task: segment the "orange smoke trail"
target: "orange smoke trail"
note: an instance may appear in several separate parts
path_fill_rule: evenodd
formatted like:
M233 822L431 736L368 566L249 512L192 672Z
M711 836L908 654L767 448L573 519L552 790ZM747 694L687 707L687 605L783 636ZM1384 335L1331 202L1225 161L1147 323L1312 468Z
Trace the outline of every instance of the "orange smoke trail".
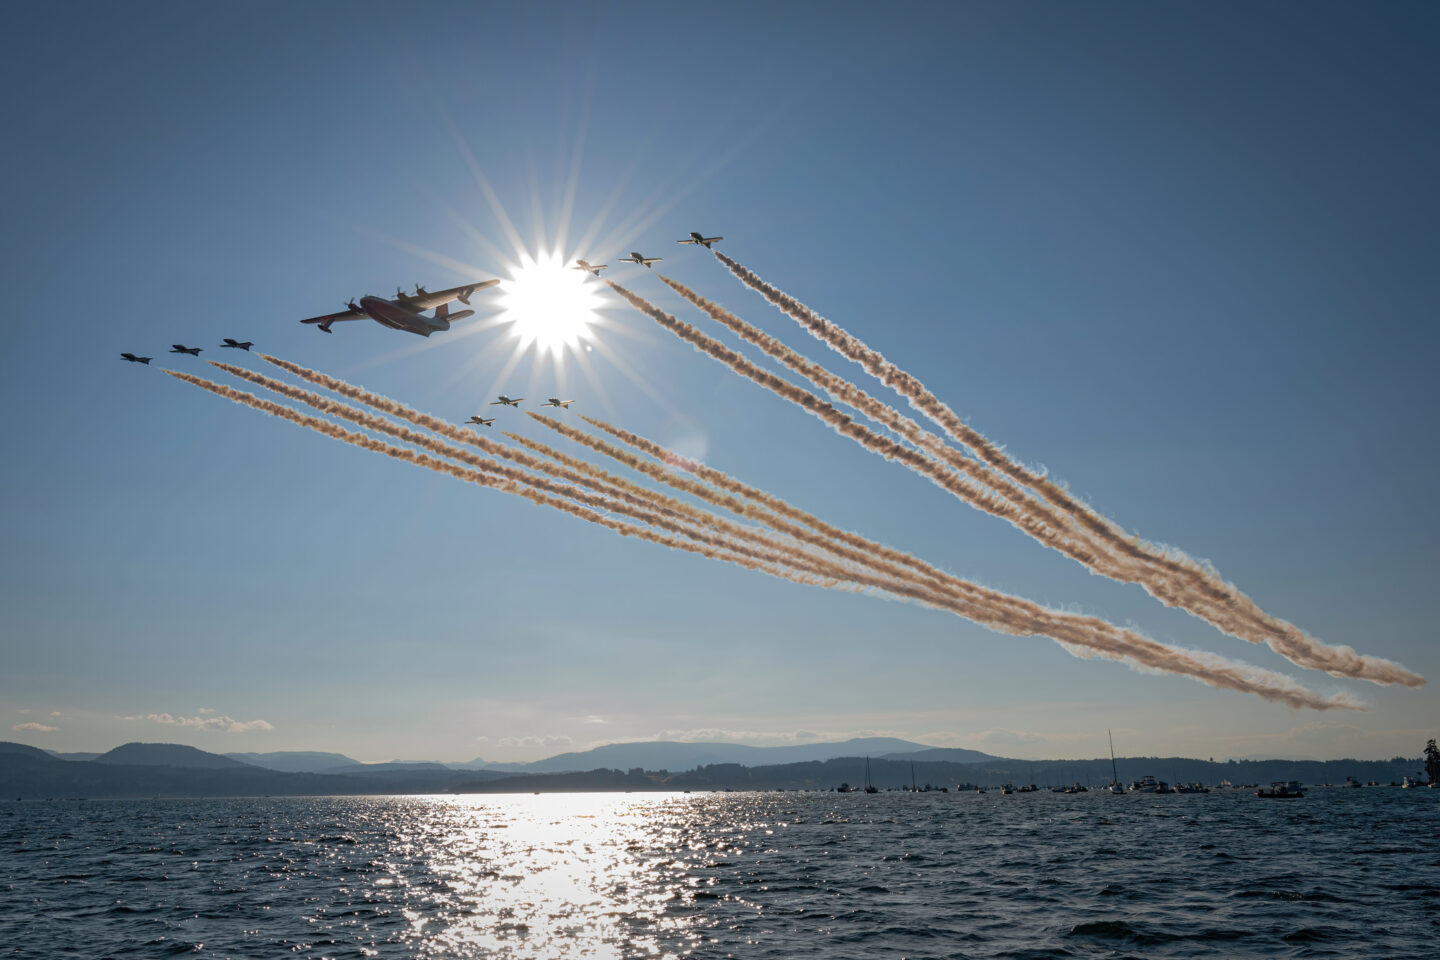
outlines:
M1298 706L1320 709L1359 708L1345 697L1322 698L1279 674L1202 653L1171 647L1098 619L1051 611L1024 599L984 588L945 573L915 557L836 528L799 509L710 468L691 464L649 441L587 416L584 420L667 462L693 466L698 474L773 511L756 513L734 499L666 472L555 420L531 412L529 416L561 433L650 476L744 516L760 520L810 546L821 548L884 574L888 581L877 582L851 571L848 578L946 609L1003 633L1049 636L1074 653L1077 646L1090 653L1165 671L1185 674L1217 686L1228 686ZM849 550L778 521L778 513L856 549ZM923 577L919 582L900 568L906 565ZM1176 658L1167 667L1166 655Z
M429 435L414 431L339 403L239 367L211 360L212 365L286 397L304 403L321 412L348 420L364 428L380 432L482 471L596 508L618 512L656 527L769 564L790 562L791 547L706 514L676 500L672 507L651 491L634 488L651 497L636 496L627 489L635 487L619 477L614 484L602 482L592 477L559 469L521 454L511 458L535 463L536 468L564 480L598 489L606 496L628 501L624 507L615 501L593 496L566 484L553 483L449 445ZM655 508L708 526L736 539L756 544L758 550L735 543L724 542L669 519L661 519L642 508Z
M377 440L364 434L346 430L328 421L300 413L282 405L187 373L165 370L167 374L224 398L350 444L469 482L521 496L537 504L554 508L605 527L623 535L716 559L723 559L749 569L758 570L808 585L834 587L834 581L824 577L810 577L783 571L784 561L780 558L756 559L738 547L712 538L707 542L682 529L671 531L696 541L688 543L603 516L592 507L633 517L668 530L665 520L653 515L646 516L619 503L585 495L580 491L521 474L513 477L465 467ZM521 473L500 468L511 474ZM571 501L584 497L581 503Z
M644 299L611 281L608 285L633 306L682 339L744 376L810 412L839 432L880 456L901 462L961 499L988 513L1008 521L1045 543L1061 550L1062 535L1009 502L998 498L938 463L925 453L911 449L870 430L808 391L794 385L761 368L693 327L658 309ZM1093 556L1079 546L1065 542L1064 548L1085 562L1094 562Z
M1425 685L1424 678L1387 659L1357 654L1351 647L1323 643L1283 619L1270 616L1240 590L1179 551L1172 551L1141 541L1049 479L1012 460L1001 449L971 427L918 381L856 338L719 251L711 251L732 273L816 337L894 390L993 469L1032 490L1087 529L1097 541L1097 554L1110 550L1139 562L1143 567L1126 567L1132 574L1081 560L1090 569L1115 579L1138 583L1164 604L1184 609L1231 635L1253 643L1264 643L1296 664L1340 676L1414 687ZM1068 553L1053 540L1048 544Z
M630 524L621 524L571 501L541 493L550 482L526 476L517 481L502 479L385 443L269 401L188 374L166 370L168 374L213 393L346 442L470 482L517 494L609 528L616 532L744 566L803 583L832 587L833 581L822 573L819 580L783 568L786 561L776 558L766 563L741 555L734 544L693 545L662 536ZM1052 626L1047 633L1072 652L1078 645L1091 655L1124 661L1139 667L1191 676L1205 683L1251 693L1291 705L1323 709L1359 709L1343 695L1325 699L1282 676L1201 653L1178 650L1125 631L1126 641L1120 645L1089 634L1084 626L1118 629L1093 618L1064 617L1064 622L1050 623L1056 616L1044 610L1038 623ZM958 612L970 608L949 598L937 598L924 589L855 576L850 580ZM637 516L631 507L601 500L602 508ZM1014 625L1002 619L989 621L998 629L1016 633ZM645 517L644 522L665 528L666 521L652 514ZM681 529L675 532L697 540L692 532ZM568 487L564 497L580 493Z
M1068 534L1087 543L1097 559L1091 570L1119 581L1140 584L1165 605L1188 609L1232 636L1245 637L1246 625L1232 610L1216 603L1212 597L1187 592L1162 570L1157 583L1155 569L1128 544L1121 546L1122 558L1111 551L1114 544L1095 539L1093 532L1068 515L1058 516L1044 504L1033 500L1027 492L978 462L970 459L900 413L729 312L677 282L661 275L661 280L707 315L803 376L832 397L852 407L978 481L986 482L1016 505L1036 513L1044 523L1054 528L1068 528Z
M448 445L428 434L416 433L337 402L237 366L217 361L208 361L215 367L286 397L303 403L324 413L349 420L371 430L379 431L483 470L496 472L506 468ZM561 470L548 463L512 450L483 438L470 436L466 431L456 430L458 436L486 452L560 479L579 484L642 507L664 508L626 488L631 486L619 477L616 484L605 483L603 478L581 476ZM391 410L407 414L400 418L412 423L427 417L397 403L352 387L360 398L372 396Z

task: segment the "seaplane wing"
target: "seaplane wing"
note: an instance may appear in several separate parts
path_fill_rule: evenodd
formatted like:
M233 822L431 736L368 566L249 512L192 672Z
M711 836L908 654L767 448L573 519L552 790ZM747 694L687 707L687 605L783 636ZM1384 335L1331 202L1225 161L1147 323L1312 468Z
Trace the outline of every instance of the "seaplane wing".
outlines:
M326 315L305 319L300 322L304 324L318 324L323 332L329 333L331 323L356 320L367 318L367 314L357 308Z
M500 279L496 278L444 290L431 292L418 287L416 294L406 294L404 300L407 305L419 310L430 309L457 299L468 305L470 295L476 291L498 284Z

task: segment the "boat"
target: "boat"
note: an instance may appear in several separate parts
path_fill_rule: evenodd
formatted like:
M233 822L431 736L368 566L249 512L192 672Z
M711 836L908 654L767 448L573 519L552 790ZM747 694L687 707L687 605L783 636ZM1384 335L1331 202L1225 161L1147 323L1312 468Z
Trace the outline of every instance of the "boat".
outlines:
M863 789L863 793L870 794L879 793L878 788L873 785L870 776L870 759L867 755L865 770L865 784Z
M1273 782L1270 788L1256 790L1255 796L1261 798L1280 799L1303 798L1304 794L1299 781L1291 780Z
M1112 763L1112 780L1108 787L1108 792L1112 794L1125 794L1125 789L1118 780L1118 774L1113 747L1113 735L1107 727L1107 737L1109 741Z
M1418 777L1405 776L1401 785L1404 788L1417 788L1427 786L1427 781Z
M1195 794L1210 793L1209 788L1198 782L1190 783L1177 783L1172 791L1178 794Z
M1159 792L1159 783L1153 775L1144 775L1138 780L1132 781L1128 788L1130 792L1147 793L1154 793Z

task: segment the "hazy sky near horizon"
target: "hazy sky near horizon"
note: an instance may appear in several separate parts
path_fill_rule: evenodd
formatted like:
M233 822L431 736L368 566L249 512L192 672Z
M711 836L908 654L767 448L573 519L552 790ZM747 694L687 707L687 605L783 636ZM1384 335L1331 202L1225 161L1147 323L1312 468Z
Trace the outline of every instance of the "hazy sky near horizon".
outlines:
M1 273L10 311L0 369L4 409L0 737L62 750L103 750L128 740L169 740L222 751L337 750L365 759L532 759L615 739L721 739L763 744L878 734L1018 756L1103 756L1108 726L1122 754L1412 756L1440 729L1435 428L1440 287L1440 94L1434 5L1048 3L631 5L423 3L14 3L3 13L17 43L4 60ZM175 341L205 347L204 357L267 366L215 346L228 335L455 421L487 410L497 391L538 399L562 391L586 411L688 452L823 516L990 586L1293 675L1311 687L1363 697L1368 711L1320 715L1068 653L1044 638L1012 638L919 606L803 587L647 544L298 431L163 377L161 366L212 374L204 362L165 354ZM729 254L881 350L1024 463L1041 464L1126 528L1208 560L1265 608L1325 640L1400 661L1433 681L1421 691L1384 688L1309 672L1047 550L719 367L609 296L593 350L555 364L513 351L506 326L463 321L430 341L356 322L328 337L295 322L362 294L503 275L509 240L482 177L528 248L612 263L609 277L719 336L644 268L615 263L630 250L873 392L883 393L680 238L693 229L722 235ZM548 440L527 418L502 409L500 426ZM149 368L120 361L124 350L156 357Z

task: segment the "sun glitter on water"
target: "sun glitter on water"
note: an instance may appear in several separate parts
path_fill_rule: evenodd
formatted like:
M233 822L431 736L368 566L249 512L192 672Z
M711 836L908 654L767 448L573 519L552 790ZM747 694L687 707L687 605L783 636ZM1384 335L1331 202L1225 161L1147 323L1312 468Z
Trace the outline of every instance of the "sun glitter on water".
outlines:
M534 344L539 352L559 358L567 348L574 348L590 338L590 328L598 319L597 311L602 305L596 284L587 282L591 278L587 272L567 267L559 252L549 252L534 258L523 254L511 277L501 281L499 304L502 309L500 319L511 324L520 352Z

